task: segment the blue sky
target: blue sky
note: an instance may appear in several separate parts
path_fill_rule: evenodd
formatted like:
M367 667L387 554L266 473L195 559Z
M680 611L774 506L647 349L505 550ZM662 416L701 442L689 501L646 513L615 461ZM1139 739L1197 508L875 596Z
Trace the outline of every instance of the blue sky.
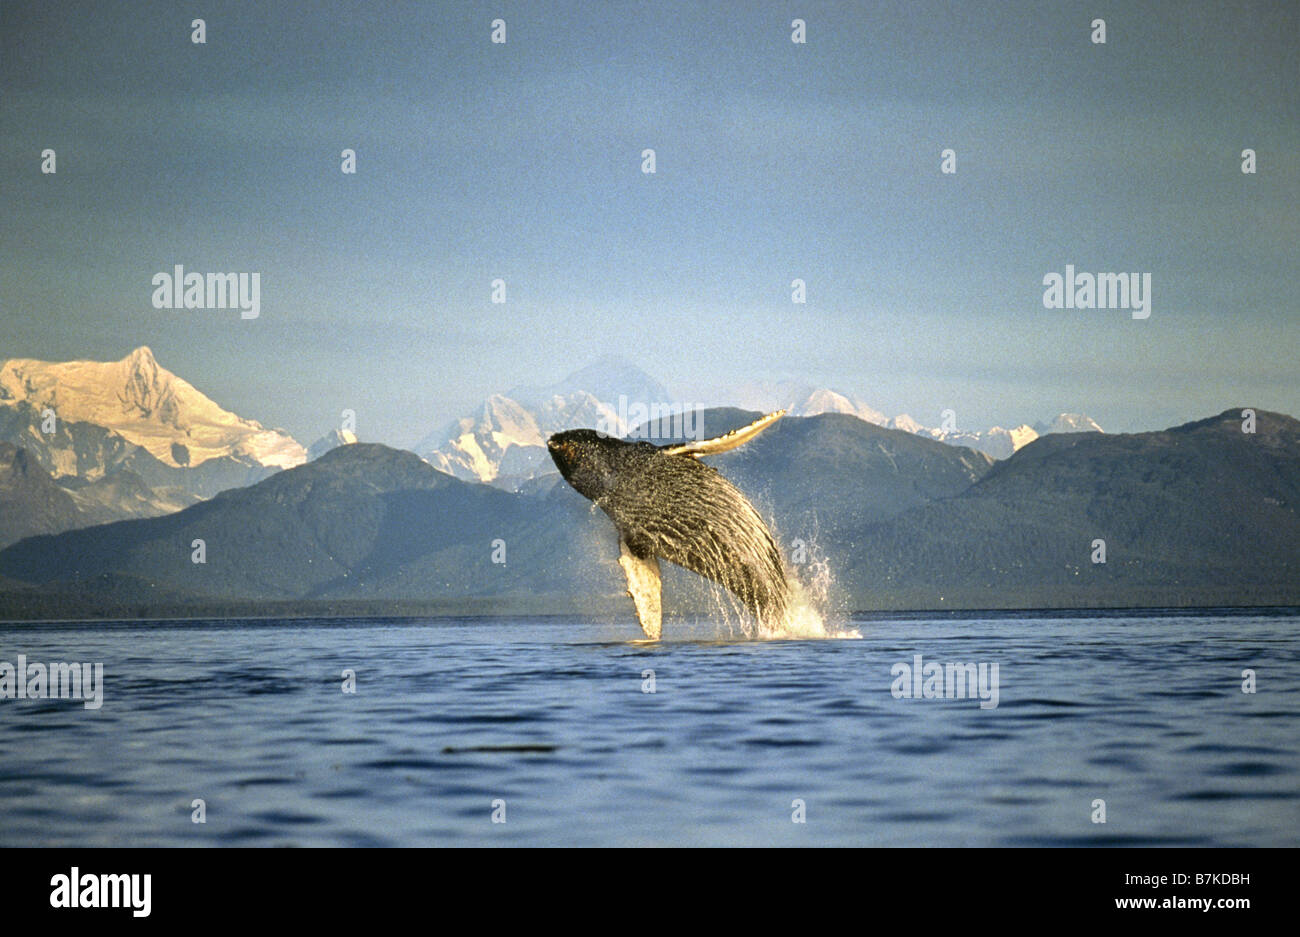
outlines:
M1067 409L1090 413L1109 430L1154 429L1246 404L1300 415L1300 246L1300 63L1298 5L1211 3L676 3L226 4L0 4L0 357L116 359L140 344L224 406L311 442L353 408L362 438L408 445L497 390L551 381L607 353L630 359L686 400L721 401L728 386L788 378L856 393L879 409L935 422L950 407L965 428L1037 420ZM179 263L189 270L261 272L262 315L248 322L231 310L154 310L150 277ZM1152 317L1134 322L1124 310L1045 310L1042 277L1069 264L1088 271L1150 271ZM343 147L358 152L356 176L338 171ZM1259 173L1241 174L1240 150L1257 150ZM1088 41L1092 18L1107 19L1106 45ZM58 174L41 175L39 153L56 149ZM958 173L940 174L940 150L956 150ZM207 20L207 44L189 42L193 17ZM507 44L489 43L490 22L506 19ZM807 304L790 303L790 280L807 281ZM490 282L506 279L508 303L490 303ZM808 43L789 42L794 17L807 21ZM640 152L654 147L658 172L642 174Z

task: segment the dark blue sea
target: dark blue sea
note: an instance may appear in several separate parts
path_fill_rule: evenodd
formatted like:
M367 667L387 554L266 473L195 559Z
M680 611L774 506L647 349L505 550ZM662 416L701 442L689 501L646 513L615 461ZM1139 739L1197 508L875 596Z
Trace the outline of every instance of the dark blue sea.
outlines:
M545 619L191 621L0 625L0 661L102 662L103 706L89 710L78 700L0 699L0 845L193 846L723 845L848 846L1300 846L1300 617L1293 611L1274 613L1004 613L976 617L858 616L846 624L860 639L750 640L704 622L667 628L661 645L639 644L636 625ZM969 694L900 699L900 669L923 663L997 665L997 701ZM354 672L355 692L344 692L344 671Z

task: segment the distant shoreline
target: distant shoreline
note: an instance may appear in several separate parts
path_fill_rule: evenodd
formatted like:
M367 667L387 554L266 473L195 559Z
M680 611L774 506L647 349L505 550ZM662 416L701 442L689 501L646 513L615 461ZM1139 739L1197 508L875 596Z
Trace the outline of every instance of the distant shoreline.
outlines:
M0 618L0 626L58 624L191 623L315 621L321 623L362 619L414 621L420 619L511 618L560 619L567 621L635 620L632 610L613 600L604 609L520 601L492 601L451 600L423 602L271 602L140 609L140 615L125 607L104 608L103 614L53 614L49 617L17 617L6 611ZM996 618L1141 617L1177 617L1200 613L1224 618L1264 614L1285 617L1300 617L1300 605L1282 603L1253 605L1235 604L1127 606L1068 606L953 608L893 608L861 609L846 613L856 619L889 620ZM668 620L685 621L710 614L708 609L680 610Z

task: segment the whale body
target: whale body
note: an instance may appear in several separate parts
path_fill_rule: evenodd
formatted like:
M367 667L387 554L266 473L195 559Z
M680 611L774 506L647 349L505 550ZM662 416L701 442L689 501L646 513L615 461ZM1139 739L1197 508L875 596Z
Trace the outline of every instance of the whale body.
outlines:
M620 559L642 629L648 638L659 640L662 628L660 558L696 573L726 588L762 623L781 621L790 607L791 592L780 550L760 515L740 491L713 468L697 459L730 450L753 438L785 414L779 410L731 433L710 440L660 446L645 441L627 442L587 428L557 433L548 440L548 450L566 482L609 515L620 536Z

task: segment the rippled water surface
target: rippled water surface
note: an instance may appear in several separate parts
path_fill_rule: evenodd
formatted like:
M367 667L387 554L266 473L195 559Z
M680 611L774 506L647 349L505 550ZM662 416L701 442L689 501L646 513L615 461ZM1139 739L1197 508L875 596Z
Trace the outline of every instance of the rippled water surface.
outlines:
M632 642L636 626L548 619L0 625L0 660L104 662L105 703L94 712L73 701L0 699L0 844L180 845L737 844L810 845L1300 845L1300 616L1208 613L1143 617L857 618L861 640L743 641L700 625L657 646ZM981 710L978 699L895 699L891 667L923 660L999 664L999 706ZM191 822L196 797L206 802L206 824ZM342 692L344 669L356 671L356 693ZM1246 669L1255 671L1258 693L1241 692ZM1093 823L1096 800L1105 800L1106 823Z

